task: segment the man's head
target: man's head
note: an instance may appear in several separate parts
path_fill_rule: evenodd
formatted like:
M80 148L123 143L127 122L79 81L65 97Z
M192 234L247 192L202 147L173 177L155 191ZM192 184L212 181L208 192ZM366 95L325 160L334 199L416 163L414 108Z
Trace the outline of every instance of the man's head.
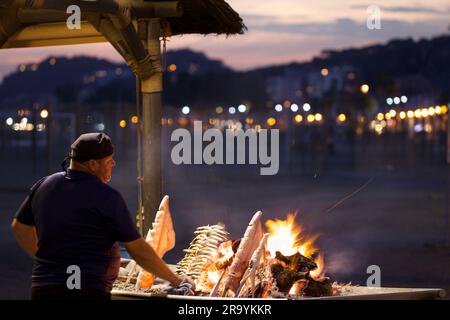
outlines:
M113 158L114 152L114 148L109 137L105 134L101 133L89 133L83 134L71 145L71 153L70 157L71 159L70 168L76 170L86 172L96 176L104 183L108 183L111 179L112 170L115 165L115 162Z

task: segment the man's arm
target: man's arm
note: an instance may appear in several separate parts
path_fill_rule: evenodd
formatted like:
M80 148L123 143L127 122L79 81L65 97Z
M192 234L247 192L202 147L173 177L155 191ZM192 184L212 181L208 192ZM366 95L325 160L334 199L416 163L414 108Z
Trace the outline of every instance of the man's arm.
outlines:
M136 240L124 243L127 250L133 259L142 267L147 271L155 275L168 281L175 287L176 287L181 283L182 279L177 275L171 271L165 262L161 259L150 245L149 245L142 237Z
M11 225L14 234L16 239L19 244L24 250L28 254L32 257L34 257L38 249L37 244L37 235L35 226L27 225L20 222L16 219L14 219Z

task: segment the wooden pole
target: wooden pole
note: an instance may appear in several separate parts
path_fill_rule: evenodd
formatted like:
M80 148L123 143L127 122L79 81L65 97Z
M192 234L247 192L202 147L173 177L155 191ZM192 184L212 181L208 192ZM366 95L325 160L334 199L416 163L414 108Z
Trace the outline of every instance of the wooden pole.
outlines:
M144 236L150 228L157 212L162 195L162 176L161 153L161 128L162 106L161 98L162 86L162 76L160 56L161 55L159 38L160 36L160 24L159 19L150 19L141 23L146 23L146 40L144 44L156 68L154 73L150 78L142 80L141 86L142 96L142 135L143 183L143 216L144 218L143 225Z

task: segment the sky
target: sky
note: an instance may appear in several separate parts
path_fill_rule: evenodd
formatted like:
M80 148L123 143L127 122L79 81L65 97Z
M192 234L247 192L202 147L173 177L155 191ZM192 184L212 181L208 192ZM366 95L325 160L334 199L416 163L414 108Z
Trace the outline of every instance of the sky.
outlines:
M307 61L325 49L342 49L352 47L359 47L375 43L384 43L391 39L411 37L415 39L445 34L450 34L450 0L429 0L425 1L403 0L378 0L374 1L350 0L322 0L318 1L286 0L267 1L243 0L227 0L231 7L241 15L249 30L244 34L230 37L210 35L209 36L195 35L171 37L167 45L168 50L186 48L203 52L210 58L222 60L227 65L237 70L247 70L268 65ZM105 58L114 61L123 61L108 43L22 49L0 49L0 79L10 72L16 69L18 64L38 62L49 56L63 56L87 55ZM370 15L367 11L368 5L377 5L381 11L381 30L368 30L366 23Z

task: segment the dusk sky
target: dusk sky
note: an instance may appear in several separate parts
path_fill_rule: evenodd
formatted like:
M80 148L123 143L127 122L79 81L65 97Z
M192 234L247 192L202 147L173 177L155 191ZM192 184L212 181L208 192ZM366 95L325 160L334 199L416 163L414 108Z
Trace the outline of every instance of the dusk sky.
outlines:
M172 37L167 45L168 50L186 48L204 52L211 58L223 60L228 66L238 70L244 70L266 65L308 60L324 49L339 49L388 41L389 39L411 37L415 38L428 37L449 33L450 17L450 0L434 0L422 1L396 0L367 2L359 0L326 0L316 1L282 0L267 2L257 2L253 0L228 0L228 2L243 18L249 30L246 34L227 38L223 36L203 36L197 35ZM120 57L108 43L84 45L0 50L0 79L6 74L16 69L18 64L23 63L37 62L51 55L59 56L88 55L106 58L115 61L122 61ZM366 26L366 21L369 15L366 11L370 4L378 5L381 9L381 30L369 30Z

